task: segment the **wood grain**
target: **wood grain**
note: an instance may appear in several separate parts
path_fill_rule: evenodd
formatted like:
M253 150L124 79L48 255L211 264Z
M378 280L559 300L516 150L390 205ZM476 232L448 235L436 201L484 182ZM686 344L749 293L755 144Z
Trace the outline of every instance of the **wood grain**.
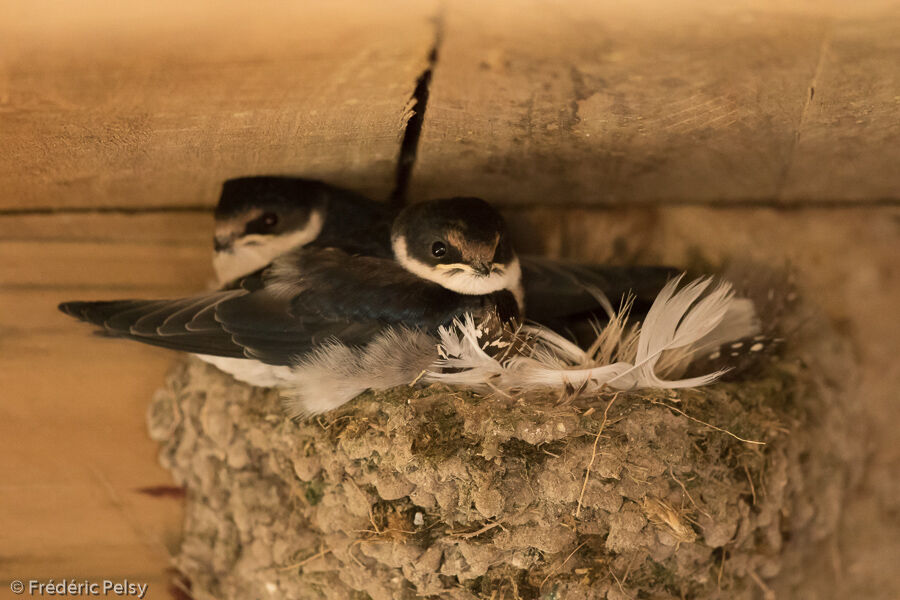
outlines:
M211 215L166 214L140 215L53 215L0 217L0 365L0 480L3 486L0 495L0 580L30 577L127 577L152 584L152 598L167 598L169 551L178 541L181 519L180 500L176 497L147 495L142 489L174 486L169 474L156 463L156 444L147 437L145 415L149 398L161 384L175 354L156 349L93 336L89 328L58 312L55 305L64 300L170 296L203 289L211 278L209 240Z
M893 2L883 9L858 15L851 11L833 24L823 41L818 72L810 87L811 97L797 132L796 143L785 179L783 198L797 203L819 198L839 198L862 202L873 199L900 200L900 173L896 167L900 158L900 23L900 3Z
M884 3L845 4L790 2L642 2L630 3L575 1L546 10L542 2L488 3L461 0L447 5L443 42L434 76L413 188L418 197L475 193L506 204L607 205L650 203L735 203L857 201L900 197L900 173L882 166L900 159L895 120L887 116L898 98L895 11ZM809 90L815 80L817 92L811 101ZM868 26L888 14L891 20Z
M374 4L342 1L323 3L177 1L167 0L139 5L91 0L74 8L62 2L0 2L0 118L4 141L0 146L0 208L214 205L221 181L228 177L257 174L300 174L342 181L384 198L390 191L410 98L433 41L433 2L398 0Z

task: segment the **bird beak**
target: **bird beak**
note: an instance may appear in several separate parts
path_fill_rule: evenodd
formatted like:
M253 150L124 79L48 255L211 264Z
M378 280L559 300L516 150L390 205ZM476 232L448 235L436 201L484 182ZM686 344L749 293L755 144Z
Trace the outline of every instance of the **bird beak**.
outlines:
M491 274L492 268L492 263L476 262L471 265L474 272L478 275L483 276L487 276Z
M215 252L229 251L227 252L233 251L233 240L231 237L221 236L214 236L214 248Z

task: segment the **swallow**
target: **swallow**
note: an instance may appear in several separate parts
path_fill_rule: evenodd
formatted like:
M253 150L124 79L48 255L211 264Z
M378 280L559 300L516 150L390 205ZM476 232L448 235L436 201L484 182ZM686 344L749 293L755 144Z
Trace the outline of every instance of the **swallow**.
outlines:
M298 246L340 246L360 255L390 257L392 249L390 225L396 209L352 191L316 180L283 176L259 176L232 179L225 182L215 214L214 264L221 283L263 267L288 249ZM518 266L522 274L522 293L519 297L521 310L529 320L569 336L585 347L596 338L595 324L606 320L609 312L598 299L598 292L615 301L629 296L633 297L632 316L645 313L663 286L681 271L668 267L644 266L600 266L523 255ZM456 273L441 271L452 281Z
M289 250L315 242L318 247L340 247L349 252L382 258L392 258L390 244L391 228L398 211L355 192L335 187L316 180L292 177L257 176L235 178L225 181L214 214L215 222L213 267L220 283L224 284L264 267Z
M366 256L339 246L308 245L287 251L263 268L244 276L226 289L173 300L72 301L58 306L64 313L102 328L100 333L193 354L248 383L268 387L288 387L302 384L303 366L336 348L363 353L346 357L355 365L337 365L338 371L378 363L365 353L367 347L382 357L397 351L398 330L413 332L411 356L429 356L418 352L425 346L436 347L428 337L469 313L477 320L514 328L521 318L519 309L522 293L519 264L501 216L485 201L474 199L448 199L410 205L397 215L390 228L390 257ZM349 393L319 397L320 388L288 411L294 414L323 412L349 399ZM392 356L397 372L394 385L409 382L428 363ZM358 393L374 385L356 383L353 391ZM372 373L383 384L387 374Z

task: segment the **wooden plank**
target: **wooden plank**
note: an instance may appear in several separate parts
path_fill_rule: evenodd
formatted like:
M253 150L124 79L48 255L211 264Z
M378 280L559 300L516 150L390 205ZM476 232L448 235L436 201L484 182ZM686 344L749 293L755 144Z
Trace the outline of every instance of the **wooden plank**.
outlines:
M292 173L336 180L384 197L390 191L409 100L433 42L433 1L391 0L387 3L363 4L346 0L324 3L169 1L138 4L88 0L74 8L46 0L0 3L0 116L4 137L0 149L0 208L213 205L222 179L238 175Z
M127 578L152 584L152 597L167 598L169 552L177 543L181 526L181 501L178 497L149 495L141 490L172 485L170 474L156 463L157 445L147 436L145 416L149 401L176 357L174 353L91 335L90 328L56 311L56 305L62 300L171 295L202 289L212 277L210 263L210 214L61 214L0 217L0 308L0 455L0 513L4 516L0 534L0 579L47 577Z
M83 213L29 214L0 214L0 240L8 242L40 242L47 243L70 242L121 243L189 246L212 248L213 217L211 211L198 212L155 212L136 214L111 213L105 214Z
M45 289L51 291L69 288L70 299L77 289L101 290L142 295L154 294L168 296L202 290L212 279L211 265L212 214L161 213L132 215L110 214L71 214L0 216L0 254L6 259L0 262L0 290Z
M166 295L191 291L182 289L179 282L191 282L193 291L201 290L208 283L201 276L210 273L211 250L207 247L185 246L155 246L144 243L124 243L113 245L106 243L36 242L0 241L0 254L11 258L0 262L0 281L5 287L14 288L38 287L50 289L96 287L167 290ZM90 281L102 269L102 280Z
M784 191L784 199L800 201L818 198L837 198L861 201L868 199L900 199L900 175L896 166L900 160L900 20L900 4L893 2L882 11L856 16L852 14L836 23L824 42L820 68L813 86L814 90L798 134L796 148Z
M65 573L107 578L119 576L162 582L169 563L169 551L178 540L181 523L181 501L178 497L146 495L141 489L172 486L171 476L156 461L156 444L147 437L145 416L151 393L161 385L175 355L136 345L119 344L90 335L89 329L52 312L61 296L46 298L48 292L26 293L2 292L0 296L4 317L0 323L0 390L0 449L5 459L0 463L2 531L2 577L62 577ZM23 318L10 327L10 319Z
M860 4L874 20L887 9L885 3L845 3L847 13L836 13L836 4L774 1L726 3L645 1L634 3L575 1L548 10L538 1L510 5L462 0L448 4L442 45L432 83L414 178L414 193L421 197L458 194L477 194L505 204L591 204L772 202L781 198L811 84L818 72L823 45L837 19L849 19ZM867 46L871 59L852 76L849 55L844 60L846 75L831 75L829 52L825 56L820 93L836 102L864 96L869 88L844 91L857 83L882 81L867 131L884 125L890 133L874 134L874 151L883 154L870 169L900 161L900 145L892 144L897 121L889 113L897 94L893 53L878 57L878 51L896 48L896 23L876 27L856 25L855 34L843 29L842 36L872 37ZM833 162L842 162L846 149L827 150L845 130L843 119L829 137L815 137L813 122L820 118L810 112L792 181L790 198L799 198L802 182L815 178L816 149ZM849 191L870 172L867 166L835 190L823 183L802 193L815 199L847 200L877 194L898 198L900 177L896 169L884 169L878 184ZM869 156L868 151L841 166L850 173ZM853 149L869 143L860 130Z

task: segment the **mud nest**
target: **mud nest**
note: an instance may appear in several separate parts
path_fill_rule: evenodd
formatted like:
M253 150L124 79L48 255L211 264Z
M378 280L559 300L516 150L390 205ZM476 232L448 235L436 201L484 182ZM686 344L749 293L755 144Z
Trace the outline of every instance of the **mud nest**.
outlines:
M455 599L736 598L766 595L774 577L789 574L835 530L845 491L853 482L863 456L853 417L851 360L845 346L822 326L806 337L740 380L676 392L603 394L587 398L480 396L443 387L405 388L362 396L338 411L301 423L284 418L277 393L248 387L194 359L179 363L150 407L150 432L161 444L161 460L187 492L183 540L174 560L196 598L451 598Z

